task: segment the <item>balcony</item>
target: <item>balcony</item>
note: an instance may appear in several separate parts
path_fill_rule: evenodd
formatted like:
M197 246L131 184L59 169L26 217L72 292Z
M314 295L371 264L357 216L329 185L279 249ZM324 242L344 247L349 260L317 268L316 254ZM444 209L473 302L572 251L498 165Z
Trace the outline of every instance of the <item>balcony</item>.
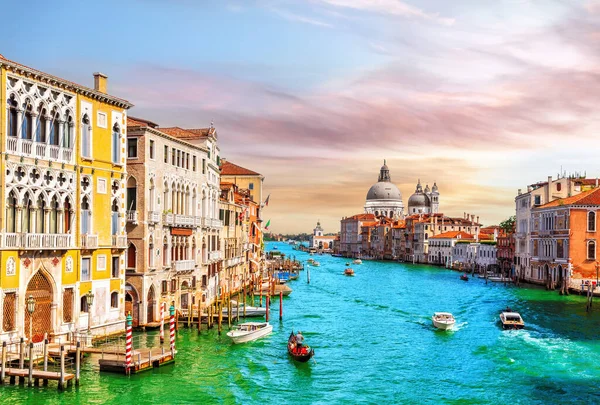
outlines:
M138 212L136 211L130 210L132 211L127 211L127 221L128 223L132 223L135 225L137 225L138 221Z
M224 260L224 267L231 267L235 266L239 264L243 261L243 258L241 257L235 257L231 258Z
M196 216L195 218L194 216L195 226L198 227L202 227L203 225L203 218L198 216Z
M195 269L196 265L194 260L176 260L178 261L173 261L173 267L176 271L180 272L181 271L192 271Z
M127 247L127 236L117 235L112 235L112 247L115 248L119 249L123 249Z
M166 214L163 214L163 223L167 225L173 225L174 221L174 214L170 213Z
M42 234L20 233L3 233L1 239L2 247L5 248L28 249L62 249L73 248L73 236L70 234Z
M222 252L220 251L211 251L213 252L208 252L208 257L209 261L213 261L222 259Z
M174 223L176 226L187 227L194 227L195 225L195 220L194 216L175 214L174 217Z
M98 235L94 235L85 234L81 235L81 248L86 249L97 249L98 247Z
M42 159L67 163L71 162L73 152L71 148L64 148L60 146L37 142L30 140L12 137L8 137L7 142L7 150L10 152L26 156Z
M156 211L148 211L148 223L154 224L160 222L160 213Z
M216 219L211 219L211 224L210 226L214 228L223 228L223 221Z

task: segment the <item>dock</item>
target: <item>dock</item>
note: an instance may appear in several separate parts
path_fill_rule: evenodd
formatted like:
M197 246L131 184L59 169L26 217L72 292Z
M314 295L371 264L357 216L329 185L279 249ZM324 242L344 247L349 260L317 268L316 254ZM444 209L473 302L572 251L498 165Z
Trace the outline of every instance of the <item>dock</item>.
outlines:
M132 365L129 371L131 373L138 373L151 370L163 366L174 363L176 352L166 351L162 348L144 349L134 350L132 354ZM127 374L125 362L125 352L118 354L103 354L103 358L99 360L100 371L122 374Z

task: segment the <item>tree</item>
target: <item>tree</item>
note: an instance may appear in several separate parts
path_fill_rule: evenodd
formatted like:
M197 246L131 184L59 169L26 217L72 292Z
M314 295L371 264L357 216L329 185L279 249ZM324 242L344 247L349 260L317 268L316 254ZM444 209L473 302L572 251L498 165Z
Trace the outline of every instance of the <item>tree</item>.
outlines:
M517 217L513 215L504 221L501 222L499 226L503 230L507 233L508 233L512 232L515 226L516 218Z

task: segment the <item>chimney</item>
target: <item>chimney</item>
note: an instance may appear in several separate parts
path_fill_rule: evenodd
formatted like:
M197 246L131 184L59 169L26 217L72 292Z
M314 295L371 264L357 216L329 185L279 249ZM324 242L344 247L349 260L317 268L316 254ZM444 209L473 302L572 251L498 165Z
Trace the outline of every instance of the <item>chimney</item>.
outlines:
M527 186L527 192L531 192L532 191L532 187L531 186Z
M546 197L544 204L550 202L550 194L552 183L552 176L548 176L548 182L547 187L545 191Z
M597 188L599 184L599 181L598 176L595 181L595 187Z
M479 223L479 216L475 217L477 218L476 223Z
M521 195L522 193L521 189L518 189L518 195Z
M94 73L94 89L102 93L107 93L107 76L104 74L99 72L95 72L97 73Z

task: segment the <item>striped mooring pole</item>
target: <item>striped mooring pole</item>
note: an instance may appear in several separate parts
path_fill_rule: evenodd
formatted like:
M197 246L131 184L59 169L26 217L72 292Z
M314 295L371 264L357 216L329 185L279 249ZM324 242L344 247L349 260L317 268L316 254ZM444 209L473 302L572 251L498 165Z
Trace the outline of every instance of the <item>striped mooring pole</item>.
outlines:
M175 308L172 304L169 310L170 312L170 346L172 354L173 359L174 358L175 348Z
M126 374L129 375L130 373L132 354L132 317L130 312L129 312L126 319L126 349L125 362Z
M162 344L164 341L164 310L165 304L163 301L160 306L160 343Z

